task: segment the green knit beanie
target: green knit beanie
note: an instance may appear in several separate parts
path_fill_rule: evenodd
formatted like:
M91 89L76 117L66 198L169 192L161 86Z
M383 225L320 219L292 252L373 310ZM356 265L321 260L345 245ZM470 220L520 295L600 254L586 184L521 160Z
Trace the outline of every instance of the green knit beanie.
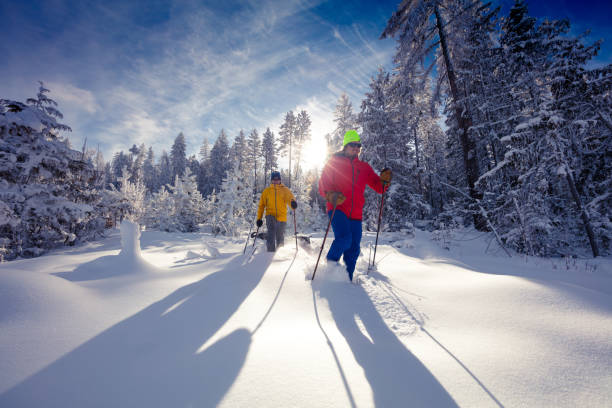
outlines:
M352 142L359 142L360 144L360 137L356 130L348 130L344 135L343 143L343 147Z

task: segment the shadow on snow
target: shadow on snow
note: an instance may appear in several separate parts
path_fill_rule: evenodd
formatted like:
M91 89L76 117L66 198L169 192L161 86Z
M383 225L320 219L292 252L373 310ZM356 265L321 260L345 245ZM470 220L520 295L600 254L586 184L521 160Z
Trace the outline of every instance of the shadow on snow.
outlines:
M373 392L375 407L457 407L457 404L427 368L413 355L387 326L373 304L369 296L361 286L348 286L344 283L325 282L321 285L313 285L314 290L319 290L320 296L326 298L337 327L346 340L356 360L362 367ZM356 317L361 320L370 338L363 333L357 324ZM335 356L332 343L328 342ZM350 391L347 387L347 392L352 400ZM341 367L339 367L341 374L344 378Z
M130 407L214 406L219 403L240 372L251 344L252 335L247 329L237 329L199 353L196 352L233 314L257 285L271 262L271 258L262 257L254 261L261 264L253 268L240 267L244 257L237 256L222 270L209 275L203 279L183 287L138 313L101 333L0 396L0 406L21 407L43 406L48 407Z

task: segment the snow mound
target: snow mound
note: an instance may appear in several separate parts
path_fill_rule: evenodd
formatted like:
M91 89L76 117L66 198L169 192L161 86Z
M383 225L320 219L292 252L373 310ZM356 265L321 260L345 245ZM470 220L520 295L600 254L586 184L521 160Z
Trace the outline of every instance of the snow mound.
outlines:
M402 248L413 249L414 247L414 240L410 239L405 239L401 240L393 241L392 246L399 249Z
M139 225L130 221L125 220L120 224L122 249L118 255L102 256L90 262L79 265L74 271L56 273L55 275L71 281L85 281L105 279L117 276L123 276L135 273L138 274L157 273L162 271L162 270L150 264L142 257L140 245L140 238L141 234Z
M199 251L188 250L185 256L185 261L191 260L202 259L206 260L208 259L217 258L221 255L218 249L212 246L207 244L203 244L203 249Z
M191 260L195 259L204 258L204 255L193 251L189 250L186 255L185 258L187 260Z
M202 255L207 257L210 258L218 258L220 255L220 251L215 247L209 244L205 243L203 245L204 249L202 253Z
M132 272L138 273L159 271L158 269L144 260L141 253L140 240L141 235L140 228L138 224L128 220L123 220L120 227L121 233L121 239L122 249L118 256L107 260L110 267L113 264L119 264L117 270L122 270L129 273Z
M120 225L122 249L119 255L123 256L126 258L135 258L141 256L140 239L141 234L140 229L138 224L128 220L123 220Z
M87 304L87 294L85 289L74 285L63 279L48 274L19 270L15 271L8 270L0 272L0 322L5 322L36 319L44 320L44 316L69 311L78 305Z

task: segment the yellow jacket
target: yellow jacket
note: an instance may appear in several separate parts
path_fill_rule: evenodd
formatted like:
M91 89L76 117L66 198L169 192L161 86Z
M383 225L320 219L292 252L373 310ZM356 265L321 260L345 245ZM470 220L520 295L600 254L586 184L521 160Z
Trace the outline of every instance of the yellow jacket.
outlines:
M289 189L281 183L282 184L272 184L263 191L260 199L258 208L257 219L261 219L264 212L264 207L266 210L266 215L272 215L280 222L287 222L287 207L295 198Z

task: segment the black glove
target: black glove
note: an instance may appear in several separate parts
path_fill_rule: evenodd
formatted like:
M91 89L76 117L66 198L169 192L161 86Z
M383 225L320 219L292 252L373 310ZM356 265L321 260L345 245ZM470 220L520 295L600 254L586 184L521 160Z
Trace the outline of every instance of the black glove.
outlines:
M263 225L263 221L261 219L257 219L256 224L258 228L262 226Z
M298 206L296 201L294 200L292 200L290 204L292 209L294 209L295 210Z

